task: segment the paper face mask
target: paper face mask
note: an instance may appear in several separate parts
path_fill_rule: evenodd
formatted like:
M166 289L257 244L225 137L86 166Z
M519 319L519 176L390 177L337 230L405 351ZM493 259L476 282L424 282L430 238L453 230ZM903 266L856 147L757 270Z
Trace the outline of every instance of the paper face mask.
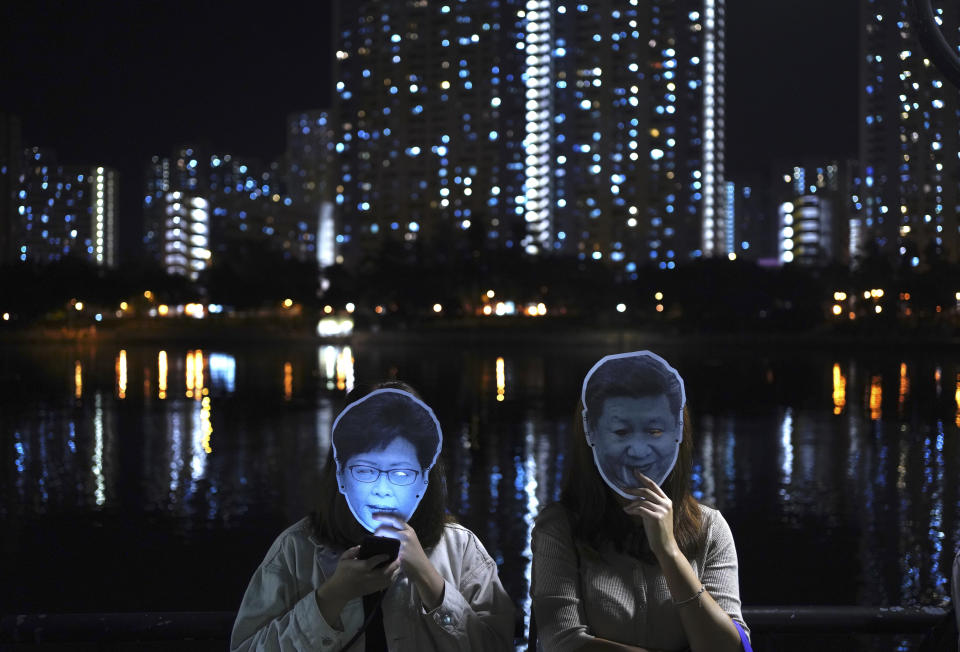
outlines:
M337 468L338 486L355 518L367 531L374 532L379 525L376 514L389 513L409 520L417 508L427 488L430 473L442 446L442 432L438 421L430 407L406 391L390 388L377 390L350 404L339 414L333 425L331 440Z
M592 447L595 462L603 480L621 496L631 499L637 497L625 491L642 486L635 472L642 473L661 485L675 466L683 431L684 385L681 376L664 360L648 350L605 356L590 369L582 384L583 425L588 444Z

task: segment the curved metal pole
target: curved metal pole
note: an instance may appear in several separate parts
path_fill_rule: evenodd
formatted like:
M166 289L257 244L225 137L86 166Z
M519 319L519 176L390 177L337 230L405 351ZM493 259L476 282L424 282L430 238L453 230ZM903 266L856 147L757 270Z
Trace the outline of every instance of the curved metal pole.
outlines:
M927 54L941 72L955 87L960 88L960 59L954 49L948 42L938 27L936 22L931 0L910 0L916 18L915 22L919 39Z

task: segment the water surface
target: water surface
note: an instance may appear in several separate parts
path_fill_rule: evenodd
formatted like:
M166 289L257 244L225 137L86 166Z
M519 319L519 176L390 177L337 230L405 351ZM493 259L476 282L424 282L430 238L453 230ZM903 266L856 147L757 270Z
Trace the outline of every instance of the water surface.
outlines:
M406 344L347 346L284 344L196 348L180 344L55 344L0 347L0 586L0 612L235 610L250 576L276 534L310 510L315 479L329 448L329 429L346 392L356 384L397 377L413 384L435 410L444 429L450 509L478 534L499 564L503 583L519 606L527 606L530 531L536 511L559 496L579 383L594 361L635 342L616 348L569 341L544 345L455 342L438 345L412 338ZM952 556L960 543L960 369L956 354L926 351L888 353L677 343L655 348L684 375L695 431L695 495L721 510L733 528L740 559L741 594L745 604L934 604L946 597Z

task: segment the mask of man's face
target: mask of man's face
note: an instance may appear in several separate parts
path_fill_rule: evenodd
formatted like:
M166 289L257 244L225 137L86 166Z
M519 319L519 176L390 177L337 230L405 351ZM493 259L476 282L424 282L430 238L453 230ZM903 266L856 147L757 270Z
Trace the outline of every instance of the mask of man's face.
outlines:
M347 406L334 423L333 440L339 488L355 518L368 531L373 532L380 525L377 514L392 514L406 521L412 517L427 489L430 471L441 448L442 437L439 425L429 407L408 393L393 389L378 390ZM430 450L425 468L418 456L417 442ZM364 444L360 446L343 439L352 436Z
M582 396L584 407L584 430L602 478L616 493L631 499L636 497L627 490L643 487L638 474L642 474L661 485L674 467L682 438L682 407L685 402L682 379L667 363L654 354L645 351L605 357L593 367L584 382Z

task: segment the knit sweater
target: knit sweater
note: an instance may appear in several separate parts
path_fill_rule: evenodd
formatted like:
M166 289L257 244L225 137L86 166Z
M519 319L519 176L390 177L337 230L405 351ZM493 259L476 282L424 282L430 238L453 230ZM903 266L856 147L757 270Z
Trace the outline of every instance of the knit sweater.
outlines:
M598 551L579 543L575 546L565 508L557 503L544 509L538 517L532 536L533 559L531 593L539 639L545 652L573 650L594 637L659 650L683 650L689 645L665 578L657 565L648 564L632 556L617 552L610 543L605 543ZM717 510L701 505L703 518L700 543L690 563L697 576L716 603L749 633L742 617L739 590L737 558L733 538L728 524ZM680 601L690 596L676 596Z

